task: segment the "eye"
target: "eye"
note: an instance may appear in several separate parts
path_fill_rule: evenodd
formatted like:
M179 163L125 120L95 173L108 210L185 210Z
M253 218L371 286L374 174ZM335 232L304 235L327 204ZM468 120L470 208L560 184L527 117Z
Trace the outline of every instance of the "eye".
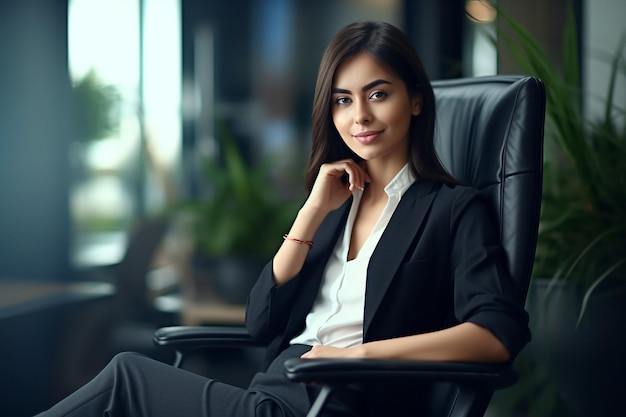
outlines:
M375 91L369 96L370 100L379 100L385 98L387 95L387 93L383 91Z
M351 103L351 99L347 97L339 97L335 99L335 104L340 105L344 105L349 104Z

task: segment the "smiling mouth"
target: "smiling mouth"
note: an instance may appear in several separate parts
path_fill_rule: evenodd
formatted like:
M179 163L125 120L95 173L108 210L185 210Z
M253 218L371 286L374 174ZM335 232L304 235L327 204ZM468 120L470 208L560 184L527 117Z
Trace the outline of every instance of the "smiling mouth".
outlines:
M376 140L376 138L383 132L381 131L370 131L368 132L361 132L355 135L353 135L356 140L360 143L363 144L367 144L371 143Z

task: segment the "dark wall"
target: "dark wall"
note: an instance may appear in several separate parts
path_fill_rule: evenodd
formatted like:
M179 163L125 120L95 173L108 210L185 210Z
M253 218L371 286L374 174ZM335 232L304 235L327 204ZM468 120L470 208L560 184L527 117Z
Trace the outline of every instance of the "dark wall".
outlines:
M410 36L431 80L462 77L463 44L463 32L465 17L464 0L442 0L438 1L426 0L405 0L404 24L406 33Z
M218 98L230 100L239 100L247 98L250 94L250 47L249 43L250 35L250 6L248 0L213 2L198 0L182 0L183 38L183 71L187 74L193 73L194 64L194 38L198 32L204 28L210 28L214 35L215 57L217 61L215 68L215 94ZM220 65L220 62L227 62L229 65Z
M244 101L252 95L251 87L250 70L251 65L250 40L251 23L250 18L250 4L248 0L212 2L201 0L181 0L182 12L182 69L184 86L183 101L193 101L196 93L191 91L192 86L199 87L202 104L199 115L184 115L182 128L183 138L183 195L194 196L200 192L201 185L198 179L198 148L202 146L199 142L207 139L199 136L212 136L215 132L213 115L216 110L214 106L221 102L231 103ZM205 40L199 38L207 33L211 33L213 45L212 58L206 49L197 50L206 46ZM213 73L206 73L211 68ZM213 60L213 66L208 60Z
M70 84L67 66L67 0L1 0L0 5L0 278L14 278L61 279L69 272L68 148L71 134L69 120Z
M527 0L523 2L512 0L501 0L499 6L526 28L536 37L547 56L554 62L560 63L562 58L563 29L566 21L568 6L572 6L576 15L580 19L582 6L582 0L552 0L548 2L541 0ZM506 74L521 72L507 48L499 44L498 55L498 72ZM579 19L576 27L581 35L583 28Z
M70 86L67 65L67 0L1 0L0 5L0 278L54 280L67 279L69 272L68 148L70 140L69 116ZM26 315L12 319L3 317L0 323L0 415L17 417L32 415L50 404L51 367L54 362L56 341L55 334L61 323L59 311L47 311L36 315Z

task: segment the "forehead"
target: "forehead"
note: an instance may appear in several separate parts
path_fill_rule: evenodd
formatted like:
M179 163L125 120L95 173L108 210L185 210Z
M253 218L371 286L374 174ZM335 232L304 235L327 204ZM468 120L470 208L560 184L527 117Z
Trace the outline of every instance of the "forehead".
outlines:
M337 68L333 81L333 87L345 87L352 85L360 87L374 80L381 79L394 83L402 81L391 72L376 59L366 53L361 53L349 58L345 61Z

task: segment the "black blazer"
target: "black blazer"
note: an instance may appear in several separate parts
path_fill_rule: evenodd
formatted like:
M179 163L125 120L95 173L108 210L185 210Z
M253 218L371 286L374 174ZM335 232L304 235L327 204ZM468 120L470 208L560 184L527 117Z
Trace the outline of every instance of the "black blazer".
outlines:
M514 287L505 264L506 258L501 248L491 212L477 190L463 186L450 186L419 179L406 191L370 259L366 283L363 342L436 331L468 320L490 330L507 348L513 359L529 340L528 317L523 307L514 301ZM283 349L288 346L290 340L304 329L306 315L311 309L319 290L325 266L346 222L352 200L350 199L340 208L328 214L314 237L314 243L299 274L283 286L277 287L273 278L271 261L264 269L250 294L246 311L246 327L253 337L269 342L268 363Z

